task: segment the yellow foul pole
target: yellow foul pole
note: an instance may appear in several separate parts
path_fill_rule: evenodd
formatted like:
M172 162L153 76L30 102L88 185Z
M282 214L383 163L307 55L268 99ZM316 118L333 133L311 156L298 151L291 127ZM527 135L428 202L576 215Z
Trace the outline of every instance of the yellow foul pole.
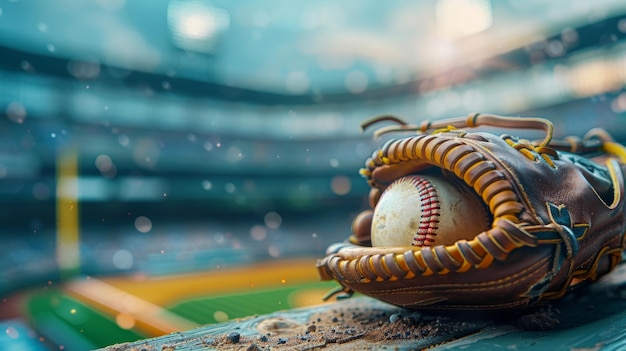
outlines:
M78 274L80 262L79 247L79 213L78 190L78 160L77 151L74 145L59 149L57 156L56 208L57 228L57 237L56 256L62 278L69 278Z

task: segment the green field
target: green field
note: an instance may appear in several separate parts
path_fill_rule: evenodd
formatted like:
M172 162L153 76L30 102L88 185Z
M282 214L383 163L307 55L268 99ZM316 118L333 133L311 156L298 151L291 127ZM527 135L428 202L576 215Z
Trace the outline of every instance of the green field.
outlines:
M168 308L171 311L187 319L200 324L206 324L222 322L228 319L241 318L253 315L265 314L281 310L285 310L300 306L294 299L297 294L312 290L325 289L329 291L337 284L333 282L325 282L323 283L314 283L301 285L285 288L264 290L251 293L246 293L216 296L211 296L180 302Z
M116 343L138 340L147 337L135 331L120 328L113 318L84 303L65 294L59 289L52 289L45 292L34 294L29 298L25 306L28 319L34 328L47 339L67 350L86 350L103 347Z

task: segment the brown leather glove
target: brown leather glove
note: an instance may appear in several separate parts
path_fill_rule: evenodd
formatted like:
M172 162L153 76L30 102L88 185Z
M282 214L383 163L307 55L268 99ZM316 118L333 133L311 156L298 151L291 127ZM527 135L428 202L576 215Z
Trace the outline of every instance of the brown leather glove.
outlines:
M382 120L393 121L400 125L379 129L374 135L400 131L418 132L412 136L389 140L369 158L361 172L372 188L369 198L371 209L365 210L354 219L350 241L332 245L328 248L326 257L318 261L317 267L323 280L337 280L341 286L335 293L352 293L356 291L393 304L410 308L438 310L497 311L517 310L561 297L573 288L607 273L617 265L626 246L626 211L624 207L624 175L626 168L626 149L601 129L593 129L582 139L570 137L562 141L552 140L553 125L548 120L539 118L512 118L483 114L412 126L392 116L383 116L366 123L365 127ZM373 211L382 193L393 180L408 175L434 171L433 167L440 168L444 174L460 179L478 194L491 214L491 228L479 233L466 233L467 240L459 240L450 245L387 247L371 247L370 237ZM546 134L544 140L532 142L507 135L498 136L487 132L470 132L456 128L473 128L479 126L544 130Z

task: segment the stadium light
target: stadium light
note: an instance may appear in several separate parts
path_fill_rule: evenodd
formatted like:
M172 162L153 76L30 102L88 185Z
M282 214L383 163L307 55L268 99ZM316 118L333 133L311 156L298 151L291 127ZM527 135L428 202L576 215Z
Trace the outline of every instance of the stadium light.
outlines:
M213 53L217 44L221 33L228 29L230 22L230 18L229 14L226 10L213 6L209 2L201 0L173 0L168 4L167 20L174 44L184 50L194 51L209 54Z

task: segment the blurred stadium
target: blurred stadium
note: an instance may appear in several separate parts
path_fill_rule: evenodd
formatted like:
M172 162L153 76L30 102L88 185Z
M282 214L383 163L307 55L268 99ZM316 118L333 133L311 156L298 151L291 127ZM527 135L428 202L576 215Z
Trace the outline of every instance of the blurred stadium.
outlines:
M592 127L606 127L619 142L626 138L626 1L534 0L327 1L123 0L0 0L0 330L0 350L86 350L271 311L321 303L321 296L335 285L318 281L315 263L329 244L348 236L352 217L366 206L367 185L357 172L377 144L358 128L363 119L389 112L414 122L465 115L476 111L517 116L541 116L553 120L557 136L582 135Z

